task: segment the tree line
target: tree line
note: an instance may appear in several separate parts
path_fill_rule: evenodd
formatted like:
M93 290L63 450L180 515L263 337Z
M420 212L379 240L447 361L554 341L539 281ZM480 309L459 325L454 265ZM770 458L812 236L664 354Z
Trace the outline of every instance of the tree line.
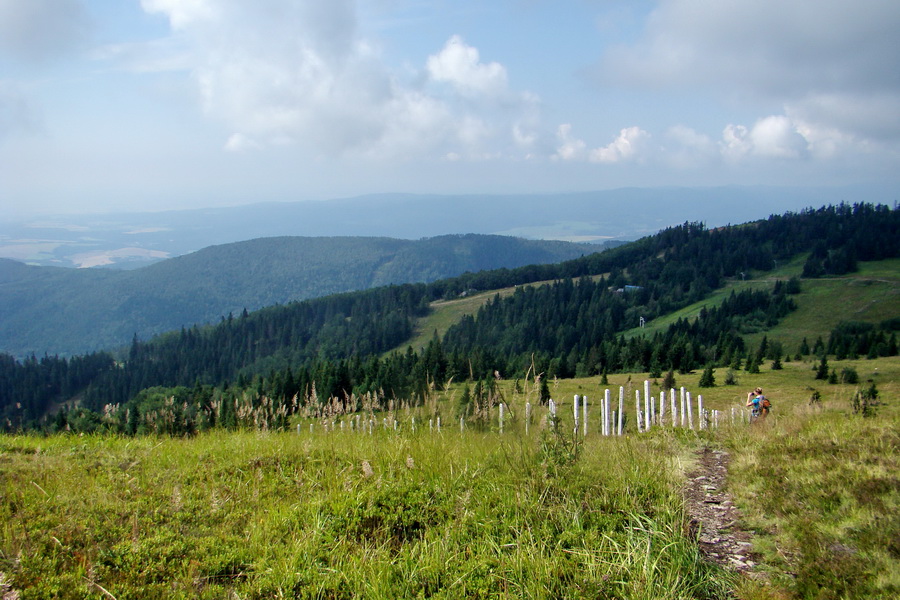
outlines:
M696 319L683 319L650 336L621 337L623 332L705 298L727 280L766 272L801 253L810 253L807 262L821 260L821 275L847 268L847 262L824 259L846 255L865 261L898 256L898 218L896 209L857 203L791 213L748 224L707 229L700 223L685 223L618 248L562 263L473 273L428 284L409 284L338 295L224 317L216 326L186 328L146 341L136 340L115 361L109 352L69 359L1 360L0 406L7 428L42 426L44 415L57 404L77 397L80 409L100 414L114 407L138 406L142 389L185 389L198 416L215 404L221 410L226 397L231 408L236 398L269 398L275 407L309 397L314 387L317 399L372 397L422 402L430 389L449 380L487 381L496 376L521 377L529 368L549 376L566 377L627 370L692 370L711 363L728 364L757 360L743 344L741 334L767 329L790 310L798 281L779 283L770 291L736 291L719 306L702 311ZM428 314L430 302L466 293L519 286L510 297L495 296L473 317L465 317L441 338L434 337L424 349L389 352L410 339L417 319ZM83 374L63 386L56 372L71 370ZM890 348L890 335L882 342L875 331L868 347Z

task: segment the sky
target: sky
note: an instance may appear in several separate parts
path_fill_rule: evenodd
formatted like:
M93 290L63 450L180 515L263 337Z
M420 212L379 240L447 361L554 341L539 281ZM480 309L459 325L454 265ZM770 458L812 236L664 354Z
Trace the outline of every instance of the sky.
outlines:
M751 185L824 186L871 184L900 189L900 1L888 0L239 0L0 0L0 219L62 213L159 210L331 198L386 192L451 194L569 192L623 187Z

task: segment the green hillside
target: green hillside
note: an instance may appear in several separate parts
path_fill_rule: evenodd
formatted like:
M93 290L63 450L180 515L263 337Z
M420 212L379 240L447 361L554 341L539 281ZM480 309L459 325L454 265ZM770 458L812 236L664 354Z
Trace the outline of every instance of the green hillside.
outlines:
M92 423L77 427L112 427L130 433L163 426L168 433L246 424L251 413L256 426L283 428L302 398L338 399L357 405L374 394L379 407L393 401L421 403L441 381L467 379L492 386L497 376L514 381L538 373L551 380L624 372L685 373L716 367L758 369L764 361L776 362L796 354L797 322L827 339L828 347L805 348L802 355L897 356L897 321L877 318L897 316L893 264L871 267L878 259L896 261L900 250L889 235L896 227L897 213L886 207L842 206L771 217L761 222L711 230L691 222L609 251L559 263L471 273L426 284L389 286L239 313L214 326L181 328L149 341L134 340L126 353L115 358L105 353L67 361L52 356L20 362L0 354L0 402L7 429L23 427L60 428L73 422L64 414L51 424L47 412L62 404L90 410ZM165 422L158 421L167 392L185 412ZM843 326L836 338L830 328L848 319L876 319L876 324ZM758 342L771 332L779 342L778 327L786 327L784 342L766 347ZM124 410L107 424L95 412L118 406ZM817 292L836 285L841 299ZM638 333L634 325L643 317L649 325ZM132 406L140 416L126 418Z
M558 262L602 250L603 246L480 235L452 235L414 241L385 238L342 237L320 238L281 237L260 239L212 247L132 271L86 270L28 266L0 259L0 350L18 356L53 354L69 355L124 346L136 335L142 339L190 325L217 322L221 317L273 305L392 284L435 281L468 272Z
M900 258L861 263L857 272L839 277L816 279L801 279L801 293L796 296L797 308L771 329L746 336L749 343L758 344L763 335L780 342L793 352L804 337L811 343L819 336L825 338L841 321L860 321L874 324L900 316ZM730 280L702 300L647 322L644 327L635 327L622 332L624 338L661 333L678 320L696 318L701 310L717 306L733 291L752 289L770 290L776 281L784 281L801 273L805 256L801 256L784 266L758 277L753 275L743 280ZM514 293L515 287L474 294L468 297L449 301L438 301L431 304L432 312L416 322L416 335L408 344L417 349L426 346L436 331L440 338L465 315L476 315L479 309L496 295L507 297ZM528 285L547 285L553 282L535 282Z

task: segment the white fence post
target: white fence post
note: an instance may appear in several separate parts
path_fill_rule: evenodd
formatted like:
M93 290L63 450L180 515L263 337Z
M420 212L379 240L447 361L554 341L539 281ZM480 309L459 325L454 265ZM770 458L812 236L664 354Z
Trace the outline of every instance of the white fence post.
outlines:
M698 411L699 425L699 429L703 430L703 429L707 428L707 425L703 407L703 399L702 395L698 395Z
M574 435L577 436L579 427L580 409L580 396L576 393L573 400L574 424Z
M686 392L683 386L680 389L680 395L681 417L681 426L683 429L686 425Z
M691 393L686 391L686 401L687 411L688 425L691 430L695 429L694 428L693 419L693 414L691 402Z
M672 423L671 424L673 428L677 426L677 419L676 396L676 392L674 388L670 388L670 406L672 415L671 416Z
M503 433L504 429L504 404L500 402L499 407L499 430L501 434Z
M636 421L637 431L639 432L643 431L642 426L641 411L640 394L640 390L636 388L635 392L636 400Z
M660 426L664 426L665 412L665 408L666 394L664 390L661 390L659 400L659 404L658 423Z
M652 425L652 420L650 386L649 380L645 380L644 385L644 402L645 406L644 417L644 430L649 431Z
M530 402L526 402L525 409L525 428L526 436L529 432L529 428L531 419L531 414L532 406Z
M621 436L623 432L623 425L624 403L624 387L620 386L619 395L618 425L618 435Z
M604 396L602 402L602 423L603 435L607 436L611 435L611 431L612 427L610 410L611 396L611 392L607 387L604 391Z

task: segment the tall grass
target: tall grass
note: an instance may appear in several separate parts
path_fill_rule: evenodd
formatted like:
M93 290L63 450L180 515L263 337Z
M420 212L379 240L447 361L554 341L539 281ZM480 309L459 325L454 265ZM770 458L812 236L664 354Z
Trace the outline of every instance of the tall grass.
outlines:
M704 389L705 405L722 410L740 403L750 385L761 385L775 398L775 411L765 424L693 432L665 427L643 434L609 438L598 436L600 390L597 379L553 382L553 395L561 401L558 435L537 412L528 436L524 430L524 403L538 404L532 384L501 388L509 408L504 435L491 424L461 432L451 416L458 389L439 393L422 408L395 411L403 423L398 431L378 425L373 433L303 426L300 433L212 431L189 439L150 436L133 438L64 435L0 437L0 584L20 592L22 598L383 598L414 597L467 598L895 598L900 570L900 433L900 365L894 359L837 363L857 368L864 385L876 381L882 402L871 419L852 414L850 401L856 386L816 383L809 363L788 362L783 370L741 375L742 385ZM757 536L755 546L768 583L738 579L705 562L688 533L680 489L694 452L701 444L726 445L733 455L728 486ZM572 440L572 393L591 394L591 434L585 439ZM639 385L642 374L610 376L610 387ZM443 413L443 432L430 431L427 420ZM700 374L679 375L678 384L693 388ZM810 405L810 386L820 389L820 402ZM413 414L420 426L411 432Z
M70 437L7 437L2 440L3 491L0 569L24 597L221 598L232 592L241 598L556 597L579 598L726 598L729 578L703 562L685 531L672 440L633 438L580 445L548 433L528 437L456 432L432 435L421 433L340 434L208 433L193 439Z

